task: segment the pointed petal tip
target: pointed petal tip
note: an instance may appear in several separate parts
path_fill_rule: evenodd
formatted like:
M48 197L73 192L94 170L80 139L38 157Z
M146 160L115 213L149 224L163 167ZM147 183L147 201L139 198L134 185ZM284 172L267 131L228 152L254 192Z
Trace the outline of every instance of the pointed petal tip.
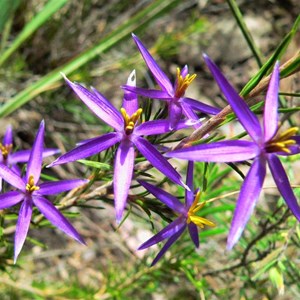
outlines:
M56 160L46 166L46 168L48 168L52 167L56 165Z
M80 236L77 238L75 238L76 241L85 246L87 246L87 244L84 239Z
M203 59L206 61L210 61L211 60L209 56L205 53L202 53Z
M226 251L229 251L227 252L231 251L234 246L234 244L233 243L228 241L226 247Z
M62 76L65 81L70 82L70 81L67 77L65 73L61 72L60 73L61 77Z
M151 263L150 268L155 266L158 261L159 260L155 260Z
M180 179L181 184L187 191L191 191L190 187L187 185L181 180Z

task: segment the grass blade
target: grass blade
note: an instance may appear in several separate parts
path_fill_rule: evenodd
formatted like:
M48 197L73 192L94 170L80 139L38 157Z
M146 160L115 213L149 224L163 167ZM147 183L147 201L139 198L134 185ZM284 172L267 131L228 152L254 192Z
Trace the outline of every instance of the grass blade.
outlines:
M26 40L38 29L56 12L63 6L67 3L67 0L50 0L40 12L27 24L21 32L10 46L0 57L0 66L20 47L25 40Z
M249 94L254 87L259 83L261 79L265 76L275 63L276 61L280 59L289 44L295 35L298 29L300 22L300 15L299 15L296 20L291 30L285 37L278 46L275 51L267 61L261 68L257 73L256 75L251 78L251 79L245 86L242 90L240 94L240 95L244 97ZM295 68L295 64L297 64L297 59L296 62L289 68ZM285 77L286 75L281 73L281 77ZM287 73L287 71L284 72ZM299 65L299 60L298 63Z
M62 79L60 72L62 72L68 75L96 57L98 55L108 50L117 44L131 33L147 25L152 20L159 16L181 2L178 0L157 0L148 5L148 6L134 16L129 20L122 24L105 37L101 39L97 45L82 53L66 64L54 70L38 80L38 81L32 84L16 95L8 102L3 105L0 109L0 118L8 115L38 95L45 91L52 89L55 85L56 82Z

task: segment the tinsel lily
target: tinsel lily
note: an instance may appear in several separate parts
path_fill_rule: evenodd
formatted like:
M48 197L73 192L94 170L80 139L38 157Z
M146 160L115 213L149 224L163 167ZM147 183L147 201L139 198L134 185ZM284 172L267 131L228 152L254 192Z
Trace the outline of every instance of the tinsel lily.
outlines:
M159 99L168 102L169 118L169 129L175 129L183 114L190 120L195 121L194 125L195 127L200 126L199 119L193 110L208 114L216 114L221 110L219 109L190 98L184 97L186 90L195 78L197 74L190 75L188 71L188 67L186 66L181 70L177 68L176 80L173 85L167 76L164 72L163 72L149 52L136 35L132 34L134 40L145 62L150 70L161 90L157 90L145 89L133 86L125 85L122 88L142 96L148 97L154 99Z
M93 88L90 92L80 84L71 82L65 76L65 79L68 84L85 104L101 119L116 131L86 141L74 149L55 160L50 166L67 163L91 156L101 152L119 143L114 160L114 173L113 178L115 209L117 222L120 222L124 211L133 173L135 154L135 148L156 168L172 181L185 187L180 175L153 145L142 136L161 134L169 131L167 120L156 120L145 122L139 125L139 120L142 110L138 105L137 95L125 91L122 108L118 111L100 92ZM127 84L135 85L135 71L129 77ZM186 123L182 122L178 126L185 127Z
M21 170L19 168L17 164L20 163L27 163L29 159L31 151L32 150L22 150L14 152L13 151L13 134L12 127L8 126L4 135L2 143L0 143L0 151L1 149L0 158L0 163L1 163L7 166L12 169L15 173L20 174L21 174ZM44 149L43 152L43 157L51 156L60 152L59 149L54 149L48 148L50 149ZM2 179L0 176L0 192L2 189Z
M32 150L28 162L26 174L23 178L14 172L5 165L0 162L0 176L11 185L14 186L17 190L8 192L0 195L0 209L5 209L15 205L21 203L18 220L16 227L14 249L14 261L16 262L18 256L22 248L26 238L30 224L34 204L42 214L55 226L79 242L84 244L84 242L77 231L54 205L43 196L48 195L52 195L67 191L82 185L89 181L77 179L39 183L42 165L43 144L44 136L44 122L42 121L38 130Z
M250 159L254 160L241 188L228 237L227 248L231 249L239 239L252 213L261 191L266 173L267 162L279 191L294 215L300 222L300 208L289 182L288 178L278 156L282 155L286 156L295 154L300 152L300 136L295 136L299 128L293 127L281 133L279 132L278 115L279 64L276 63L267 92L264 109L263 130L256 116L249 108L243 100L229 83L221 72L206 54L204 57L209 68L225 97L228 101L242 125L254 141L235 140L224 141L208 144L204 144L178 150L168 153L167 156L196 161L217 162L236 162Z
M185 204L181 203L177 198L161 189L141 180L139 181L145 188L162 202L178 214L178 218L172 222L157 234L142 244L138 249L139 250L145 249L166 239L168 240L152 262L151 266L155 265L168 249L171 247L187 228L191 238L196 248L199 248L199 244L198 227L202 228L206 225L214 227L216 225L207 219L196 215L196 214L205 204L205 202L199 203L201 193L198 189L194 191L193 180L193 175L194 163L189 161L188 166L186 183L190 190L186 190L185 195Z

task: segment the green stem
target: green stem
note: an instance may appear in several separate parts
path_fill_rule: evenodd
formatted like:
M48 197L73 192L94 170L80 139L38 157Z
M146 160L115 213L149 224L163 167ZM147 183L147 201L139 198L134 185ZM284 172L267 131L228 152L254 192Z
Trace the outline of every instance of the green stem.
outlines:
M241 30L243 35L255 58L259 67L263 65L261 58L263 57L261 52L260 51L256 46L254 41L249 30L248 29L246 24L244 21L243 16L235 0L227 0L227 2Z

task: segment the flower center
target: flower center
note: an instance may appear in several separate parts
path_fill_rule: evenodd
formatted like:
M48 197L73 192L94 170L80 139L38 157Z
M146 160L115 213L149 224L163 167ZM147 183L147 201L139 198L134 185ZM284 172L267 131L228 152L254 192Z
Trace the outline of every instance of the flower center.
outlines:
M268 142L266 146L266 150L268 153L279 152L284 152L290 154L291 150L290 151L289 147L296 144L296 141L290 138L292 137L298 132L298 128L297 127L293 127L289 129L280 134L277 133L275 137L270 141Z
M40 189L39 187L34 184L34 176L32 175L30 175L28 181L28 183L26 185L26 189L29 193L33 193L32 192Z
M176 84L175 97L178 98L182 97L188 87L196 77L198 75L194 74L193 75L187 74L187 75L183 77L181 74L180 68L177 68Z
M124 108L121 108L120 110L124 120L124 128L126 135L130 135L133 132L135 125L139 118L142 112L142 110L141 108L139 109L134 113L130 116L129 116Z
M195 199L193 203L189 209L187 215L187 224L193 223L199 227L204 229L204 225L207 225L213 227L215 226L215 224L207 219L199 216L194 215L199 211L199 210L203 208L206 203L207 202L203 202L198 205L199 200L202 192L198 191L195 197Z
M2 153L3 159L5 160L8 156L11 151L11 150L13 146L12 144L4 145L3 146L0 142L0 149Z

